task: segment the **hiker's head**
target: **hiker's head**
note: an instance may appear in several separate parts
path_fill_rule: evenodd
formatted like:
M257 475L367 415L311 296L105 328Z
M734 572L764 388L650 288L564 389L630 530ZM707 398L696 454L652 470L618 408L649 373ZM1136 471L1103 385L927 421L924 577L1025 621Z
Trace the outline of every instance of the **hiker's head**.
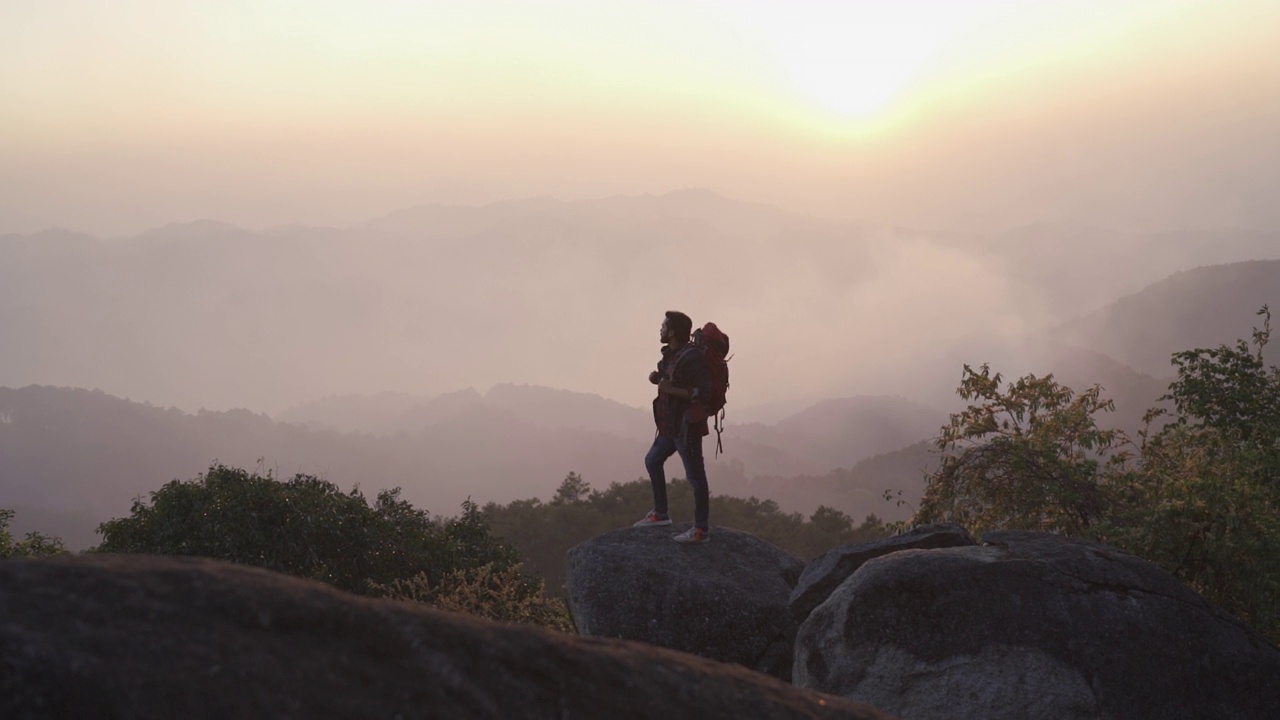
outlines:
M674 311L666 311L662 329L662 341L666 343L682 344L688 341L692 327L692 320L682 312Z

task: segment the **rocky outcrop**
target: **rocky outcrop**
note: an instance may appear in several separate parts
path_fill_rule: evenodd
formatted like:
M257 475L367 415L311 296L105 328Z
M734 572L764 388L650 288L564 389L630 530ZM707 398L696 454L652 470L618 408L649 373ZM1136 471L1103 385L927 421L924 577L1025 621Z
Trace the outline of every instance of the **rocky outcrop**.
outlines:
M350 596L324 585L251 568L202 559L131 556L85 556L71 559L0 561L0 717L17 718L645 718L761 717L770 718L887 718L864 704L800 689L745 669L639 643L582 638L529 627L496 623L407 603Z
M790 680L793 644L797 625L786 605L792 589L804 566L802 559L747 533L720 527L713 528L711 542L687 546L672 542L671 535L685 528L676 526L660 528L628 528L612 531L575 546L568 553L568 577L569 605L580 634L637 640L739 665Z
M849 545L833 549L817 557L806 566L790 596L790 607L798 622L803 622L811 612L864 563L873 558L902 550L915 549L930 549L977 545L970 533L961 526L952 522L919 526L906 533L876 541Z
M1248 627L1208 603L1157 566L1103 545L1038 533L986 533L984 546L896 552L865 563L809 615L798 633L794 679L798 685L859 699L913 720L977 718L1122 718L1275 718L1280 710L1280 651Z

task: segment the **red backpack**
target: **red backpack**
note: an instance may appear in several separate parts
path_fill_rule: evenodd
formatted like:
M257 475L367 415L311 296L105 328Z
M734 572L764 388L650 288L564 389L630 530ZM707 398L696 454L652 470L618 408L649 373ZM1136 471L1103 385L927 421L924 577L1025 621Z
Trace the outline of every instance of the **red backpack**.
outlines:
M705 360L710 378L711 392L709 397L698 399L697 404L706 413L706 417L714 419L713 425L717 435L717 457L723 450L721 435L723 429L724 409L729 382L728 356L730 345L728 336L720 330L714 322L708 322L701 328L693 332L694 345Z

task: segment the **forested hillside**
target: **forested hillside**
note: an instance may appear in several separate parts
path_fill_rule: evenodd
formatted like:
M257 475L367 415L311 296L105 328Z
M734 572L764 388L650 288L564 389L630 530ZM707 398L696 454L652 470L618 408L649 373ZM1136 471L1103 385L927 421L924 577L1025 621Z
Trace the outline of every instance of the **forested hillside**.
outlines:
M1136 293L1168 276L1197 267L1253 260L1280 259L1280 231L1257 229L1192 230L1171 232L1145 232L1073 222L1034 223L1001 233L984 249L984 255L1005 267L1023 296L1034 301L1047 316L1064 319L1095 311L1121 297ZM1158 375L1170 374L1165 367Z
M21 509L14 526L20 530L38 529L61 536L76 550L93 544L95 525L126 511L131 500L172 479L188 476L214 461L286 474L300 472L350 480L366 487L404 487L405 498L432 512L447 514L469 497L479 502L503 502L538 496L557 478L573 471L598 484L632 481L645 475L642 459L653 432L648 413L593 396L533 387L501 387L483 396L472 391L425 399L421 404L404 405L385 433L347 432L283 422L246 411L183 413L84 390L33 386L20 389L0 388L0 507ZM793 423L788 433L771 435L766 425L754 428L755 440L730 425L725 435L726 455L709 454L709 470L716 493L748 492L777 501L784 510L810 512L823 502L858 519L886 508L879 496L884 488L902 485L898 477L859 476L851 489L829 483L816 494L785 478L828 471L840 462L808 448L827 447L857 457L841 447L840 437L857 436L877 421L876 413L862 413L858 425L822 422L809 425ZM383 397L367 402L343 398L311 408L366 421L374 429L389 416L366 408L386 403ZM917 436L905 433L887 442L903 446ZM750 480L759 475L779 479L753 487ZM607 432L633 427L629 435Z
M1280 260L1258 260L1231 264L1200 267L1177 273L1084 316L1065 323L1054 334L1064 340L1095 349L1154 377L1171 377L1174 371L1169 362L1171 354L1187 348L1210 347L1249 335L1254 311L1267 303L1275 308L1280 297Z

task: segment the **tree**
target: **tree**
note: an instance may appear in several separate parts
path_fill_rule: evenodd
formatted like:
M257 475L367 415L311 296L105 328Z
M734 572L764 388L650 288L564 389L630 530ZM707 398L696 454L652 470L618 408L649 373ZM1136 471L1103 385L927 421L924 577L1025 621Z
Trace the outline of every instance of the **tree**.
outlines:
M1238 442L1272 450L1280 439L1280 368L1266 368L1263 353L1271 332L1269 307L1265 305L1256 313L1263 318L1263 327L1253 329L1253 341L1256 351L1251 352L1248 343L1241 338L1233 348L1223 345L1213 349L1197 349L1175 353L1171 361L1177 371L1177 379L1171 384L1169 393L1161 400L1173 400L1176 413L1175 422L1213 429L1230 436ZM1167 415L1167 410L1155 410L1151 417Z
M0 559L4 559L16 557L43 557L64 554L66 550L61 539L55 536L50 536L34 531L28 533L22 541L15 541L9 529L10 524L15 516L15 512L10 509L0 509Z
M1108 503L1105 470L1125 463L1129 441L1121 431L1100 429L1094 415L1115 409L1113 402L1102 398L1099 385L1078 394L1048 376L1027 375L1001 389L1002 376L983 364L977 372L965 364L958 393L966 401L976 401L961 412L953 414L936 441L943 454L941 467L928 478L925 493L913 522L955 521L975 532L998 528L1034 529L1080 535L1099 520Z
M1258 314L1264 317L1263 328L1253 330L1254 352L1243 339L1232 346L1184 351L1172 356L1177 376L1163 400L1172 402L1174 409L1160 408L1148 412L1148 428L1143 434L1140 465L1116 478L1118 493L1106 538L1167 568L1197 590L1276 638L1280 638L1280 370L1264 365L1263 352L1270 335L1270 311L1265 305ZM1150 423L1165 417L1170 421L1152 433Z
M399 497L399 489L380 492L372 508L357 487L345 493L332 483L302 473L287 481L217 464L191 482L174 480L150 494L150 502L135 499L130 516L109 521L99 527L103 540L97 551L204 556L263 567L280 572L322 581L354 593L376 594L375 584L385 585L423 573L435 584L458 569L472 569L490 565L500 572L519 563L519 555L510 544L489 534L486 522L474 503L464 503L462 516L446 521L434 520Z
M574 472L570 472L562 482L550 502L553 506L583 502L590 496L591 490L590 485L581 476Z
M454 570L437 583L433 583L425 572L387 585L376 585L379 593L391 598L423 603L444 609L476 615L499 621L528 623L566 632L575 630L564 599L546 596L543 581L524 574L518 565L500 569L493 562L476 568Z
M952 417L938 441L947 454L939 471L928 477L925 495L913 522L956 520L976 532L999 528L1043 529L1108 542L1156 563L1275 640L1280 639L1280 369L1265 366L1262 353L1270 334L1270 309L1262 307L1263 327L1253 331L1253 351L1247 342L1178 352L1171 360L1178 373L1162 400L1173 405L1151 409L1137 449L1121 432L1098 429L1093 415L1113 408L1096 387L1079 395L1051 380L1030 375L1001 389L999 374L992 376L985 365L976 373L966 365L959 393L978 402ZM1163 418L1168 422L1153 430L1153 423Z

